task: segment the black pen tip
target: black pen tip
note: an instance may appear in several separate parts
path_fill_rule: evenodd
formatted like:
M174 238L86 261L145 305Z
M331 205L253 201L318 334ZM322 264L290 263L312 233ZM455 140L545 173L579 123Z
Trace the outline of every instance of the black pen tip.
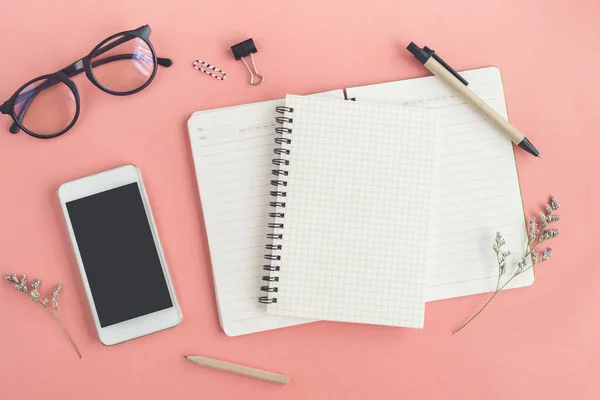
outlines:
M525 137L524 137L520 143L517 146L521 148L533 156L541 158L540 154L530 141Z

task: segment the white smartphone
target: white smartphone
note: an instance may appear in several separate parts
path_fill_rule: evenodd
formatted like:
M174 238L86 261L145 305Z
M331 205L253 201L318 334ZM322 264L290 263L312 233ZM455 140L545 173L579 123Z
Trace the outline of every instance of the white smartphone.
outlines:
M58 190L58 195L97 331L101 342L106 345L116 344L178 325L183 318L169 274L139 169L134 165L127 165L65 183Z

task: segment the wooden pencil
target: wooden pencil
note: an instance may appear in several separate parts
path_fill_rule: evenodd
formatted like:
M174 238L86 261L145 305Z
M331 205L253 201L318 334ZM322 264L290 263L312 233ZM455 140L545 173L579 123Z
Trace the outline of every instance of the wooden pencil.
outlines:
M227 372L239 375L283 385L287 385L289 381L288 376L251 367L201 356L185 356L183 357L197 365Z

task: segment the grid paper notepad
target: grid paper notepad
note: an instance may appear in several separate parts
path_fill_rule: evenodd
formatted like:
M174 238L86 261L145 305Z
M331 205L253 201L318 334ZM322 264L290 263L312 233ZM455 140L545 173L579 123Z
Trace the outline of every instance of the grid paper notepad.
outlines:
M291 138L291 143L277 145L282 162L277 168L284 172L276 178L287 183L278 189L280 206L276 208L273 220L276 224L272 233L283 237L272 241L271 266L281 268L270 273L269 289L268 299L278 299L268 306L268 314L329 320L422 328L424 319L424 277L430 221L430 206L434 145L437 128L437 112L390 105L370 104L300 96L286 96L286 106L294 111L285 113L284 127L293 133L282 133L282 138Z

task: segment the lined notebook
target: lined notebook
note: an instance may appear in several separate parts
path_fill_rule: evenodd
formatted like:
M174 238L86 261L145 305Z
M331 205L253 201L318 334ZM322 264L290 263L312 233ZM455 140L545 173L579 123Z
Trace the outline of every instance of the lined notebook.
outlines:
M477 112L448 90L440 80L433 76L347 89L347 96L359 102L377 102L438 110L440 115L440 132L438 136L434 166L434 179L432 203L433 220L426 277L425 300L430 301L494 291L496 287L498 268L491 246L497 230L501 231L506 239L508 248L513 251L508 266L516 266L526 243L526 224L512 143ZM460 72L474 91L502 116L508 119L503 87L500 71L496 66ZM534 271L530 269L513 280L506 288L524 287L533 283ZM512 274L506 274L506 280Z
M285 107L278 107L284 127L277 128L273 176L271 180L271 240L266 246L271 263L264 268L270 273L264 278L269 282L260 289L266 292L261 301L268 304L268 312L273 315L422 328L424 316L423 280L425 271L430 223L430 200L433 175L434 145L437 128L437 112L406 107L287 95Z
M284 99L193 113L188 122L188 129L208 239L220 322L222 328L228 336L234 336L289 326L310 321L301 319L271 316L267 315L267 306L257 302L264 273L262 269L266 236L269 232L268 204L273 154L273 140L275 133L276 106L283 105ZM328 97L343 99L343 92L339 90L320 94Z

